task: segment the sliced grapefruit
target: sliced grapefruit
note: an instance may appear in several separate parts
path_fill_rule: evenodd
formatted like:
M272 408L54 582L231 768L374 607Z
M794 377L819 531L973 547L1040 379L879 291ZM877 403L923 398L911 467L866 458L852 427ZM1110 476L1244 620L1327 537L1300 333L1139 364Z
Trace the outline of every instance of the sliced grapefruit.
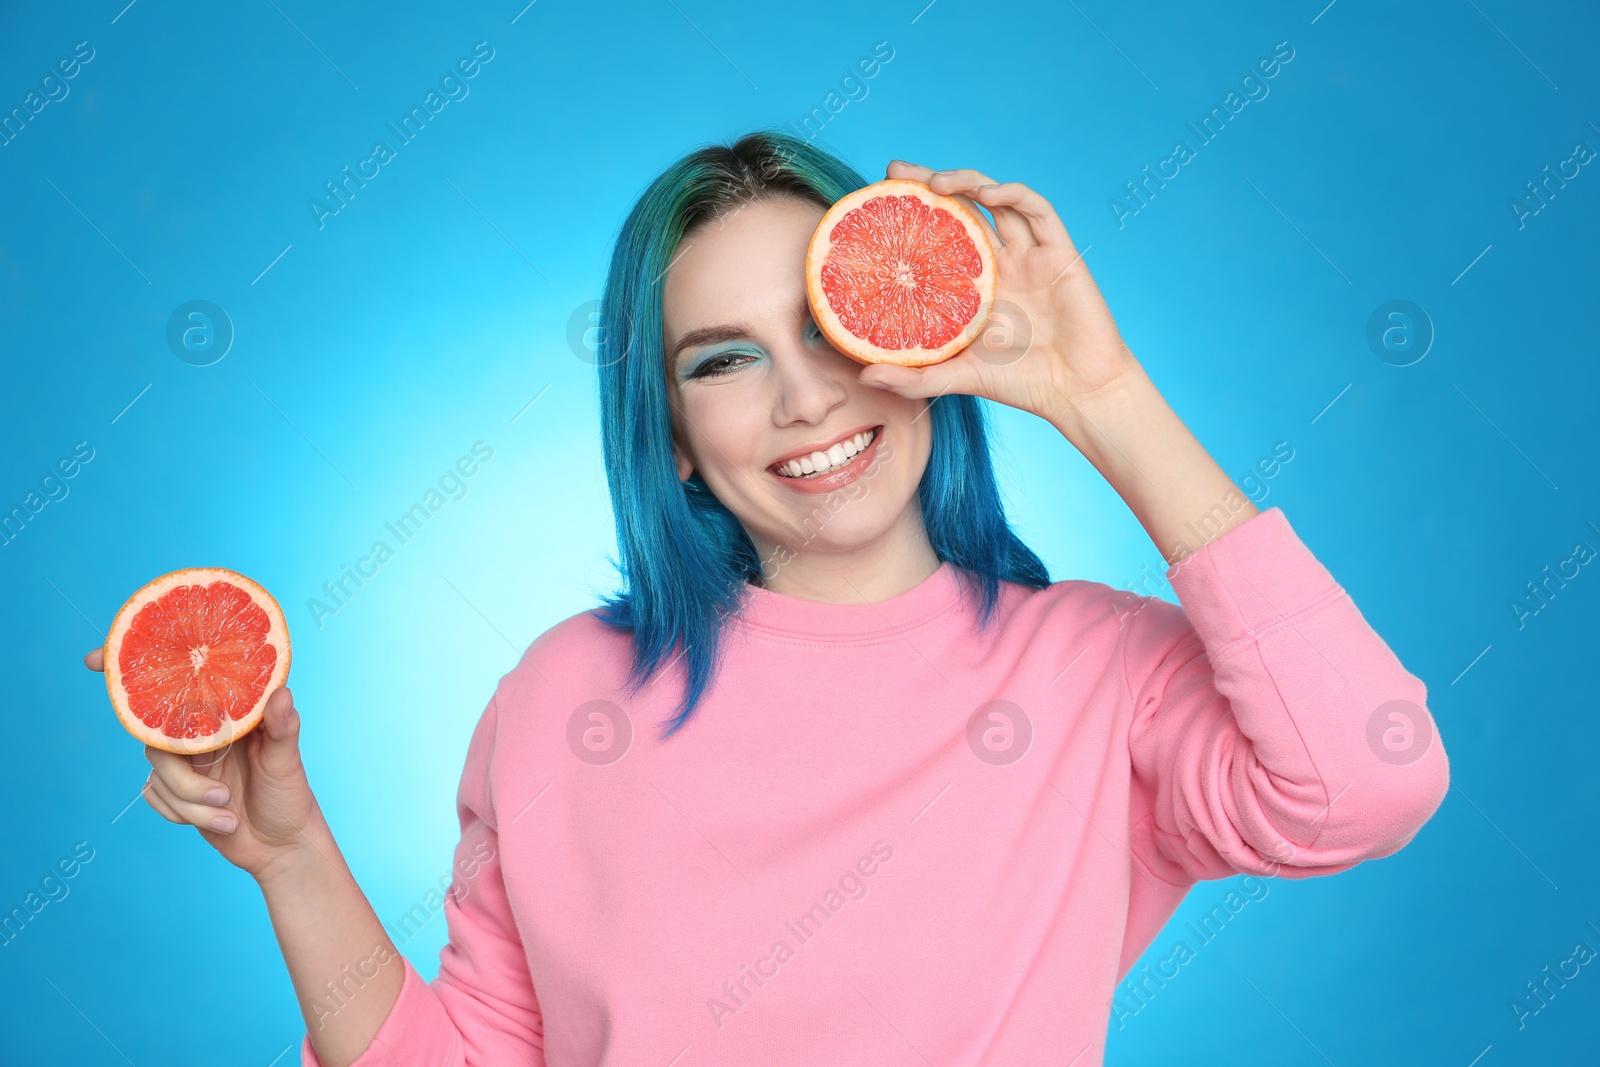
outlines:
M973 342L984 328L994 305L998 272L992 243L975 213L956 198L933 192L925 183L890 178L864 187L841 198L824 214L809 243L805 265L808 301L817 325L835 349L858 362L923 366L949 359Z
M160 576L139 589L117 612L106 641L104 668L110 700L124 728L154 748L181 754L204 753L225 747L260 725L268 696L286 681L290 663L290 639L281 607L263 587L243 575L225 568L187 568Z

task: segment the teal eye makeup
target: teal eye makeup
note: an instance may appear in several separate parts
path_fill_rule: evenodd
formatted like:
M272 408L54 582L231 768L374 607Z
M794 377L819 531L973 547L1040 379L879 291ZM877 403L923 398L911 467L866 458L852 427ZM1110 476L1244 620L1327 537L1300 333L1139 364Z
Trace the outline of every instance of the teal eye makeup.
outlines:
M683 376L684 381L721 376L749 362L760 358L759 354L737 349L727 349L703 354ZM808 317L807 324L810 340L822 340L824 336L814 319Z
M756 358L751 354L735 350L730 350L710 354L703 357L684 378L688 380L720 376L727 373L735 367L742 365L739 360L748 360Z

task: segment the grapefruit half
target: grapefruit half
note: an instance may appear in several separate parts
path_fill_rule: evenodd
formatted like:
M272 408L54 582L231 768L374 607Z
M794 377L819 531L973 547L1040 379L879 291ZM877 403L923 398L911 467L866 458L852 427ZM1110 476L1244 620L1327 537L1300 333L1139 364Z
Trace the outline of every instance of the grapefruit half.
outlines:
M985 326L996 298L997 272L994 248L978 217L958 199L933 192L925 183L902 179L888 179L858 189L837 201L821 219L808 245L805 268L808 301L818 327L835 349L862 364L887 363L921 367L951 358L974 341Z
M181 754L205 753L225 747L260 725L268 695L287 680L291 650L286 621L278 603L263 587L241 574L224 568L186 568L157 577L133 594L116 614L106 641L104 668L111 703L122 725L138 739L158 749Z

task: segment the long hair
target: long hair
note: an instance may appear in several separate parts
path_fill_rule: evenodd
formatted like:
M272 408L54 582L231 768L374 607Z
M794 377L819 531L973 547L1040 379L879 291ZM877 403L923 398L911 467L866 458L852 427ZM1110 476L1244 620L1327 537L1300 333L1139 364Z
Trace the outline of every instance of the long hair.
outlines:
M633 695L663 666L685 659L686 686L674 715L663 723L665 739L686 723L715 675L722 626L762 570L757 551L739 521L711 492L698 471L682 482L676 472L661 320L663 278L684 235L740 206L775 197L797 197L825 207L868 183L854 169L816 146L785 133L758 130L728 145L709 145L682 157L652 182L636 202L617 236L600 305L601 336L597 350L603 458L616 525L622 590L593 610L603 623L632 635L633 662L627 686ZM999 600L1001 579L1038 589L1050 584L1045 565L1011 530L1000 499L989 454L985 410L971 394L947 394L930 400L931 456L917 491L927 533L938 559L949 562L979 605L979 629L986 627Z

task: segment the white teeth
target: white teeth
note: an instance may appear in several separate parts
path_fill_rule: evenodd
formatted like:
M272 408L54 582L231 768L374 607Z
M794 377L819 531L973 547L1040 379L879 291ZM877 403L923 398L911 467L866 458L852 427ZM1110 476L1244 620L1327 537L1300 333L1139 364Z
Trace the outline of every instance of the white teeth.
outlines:
M802 477L824 473L846 464L873 441L875 433L869 430L833 445L827 452L816 452L790 461L776 468L785 477Z

